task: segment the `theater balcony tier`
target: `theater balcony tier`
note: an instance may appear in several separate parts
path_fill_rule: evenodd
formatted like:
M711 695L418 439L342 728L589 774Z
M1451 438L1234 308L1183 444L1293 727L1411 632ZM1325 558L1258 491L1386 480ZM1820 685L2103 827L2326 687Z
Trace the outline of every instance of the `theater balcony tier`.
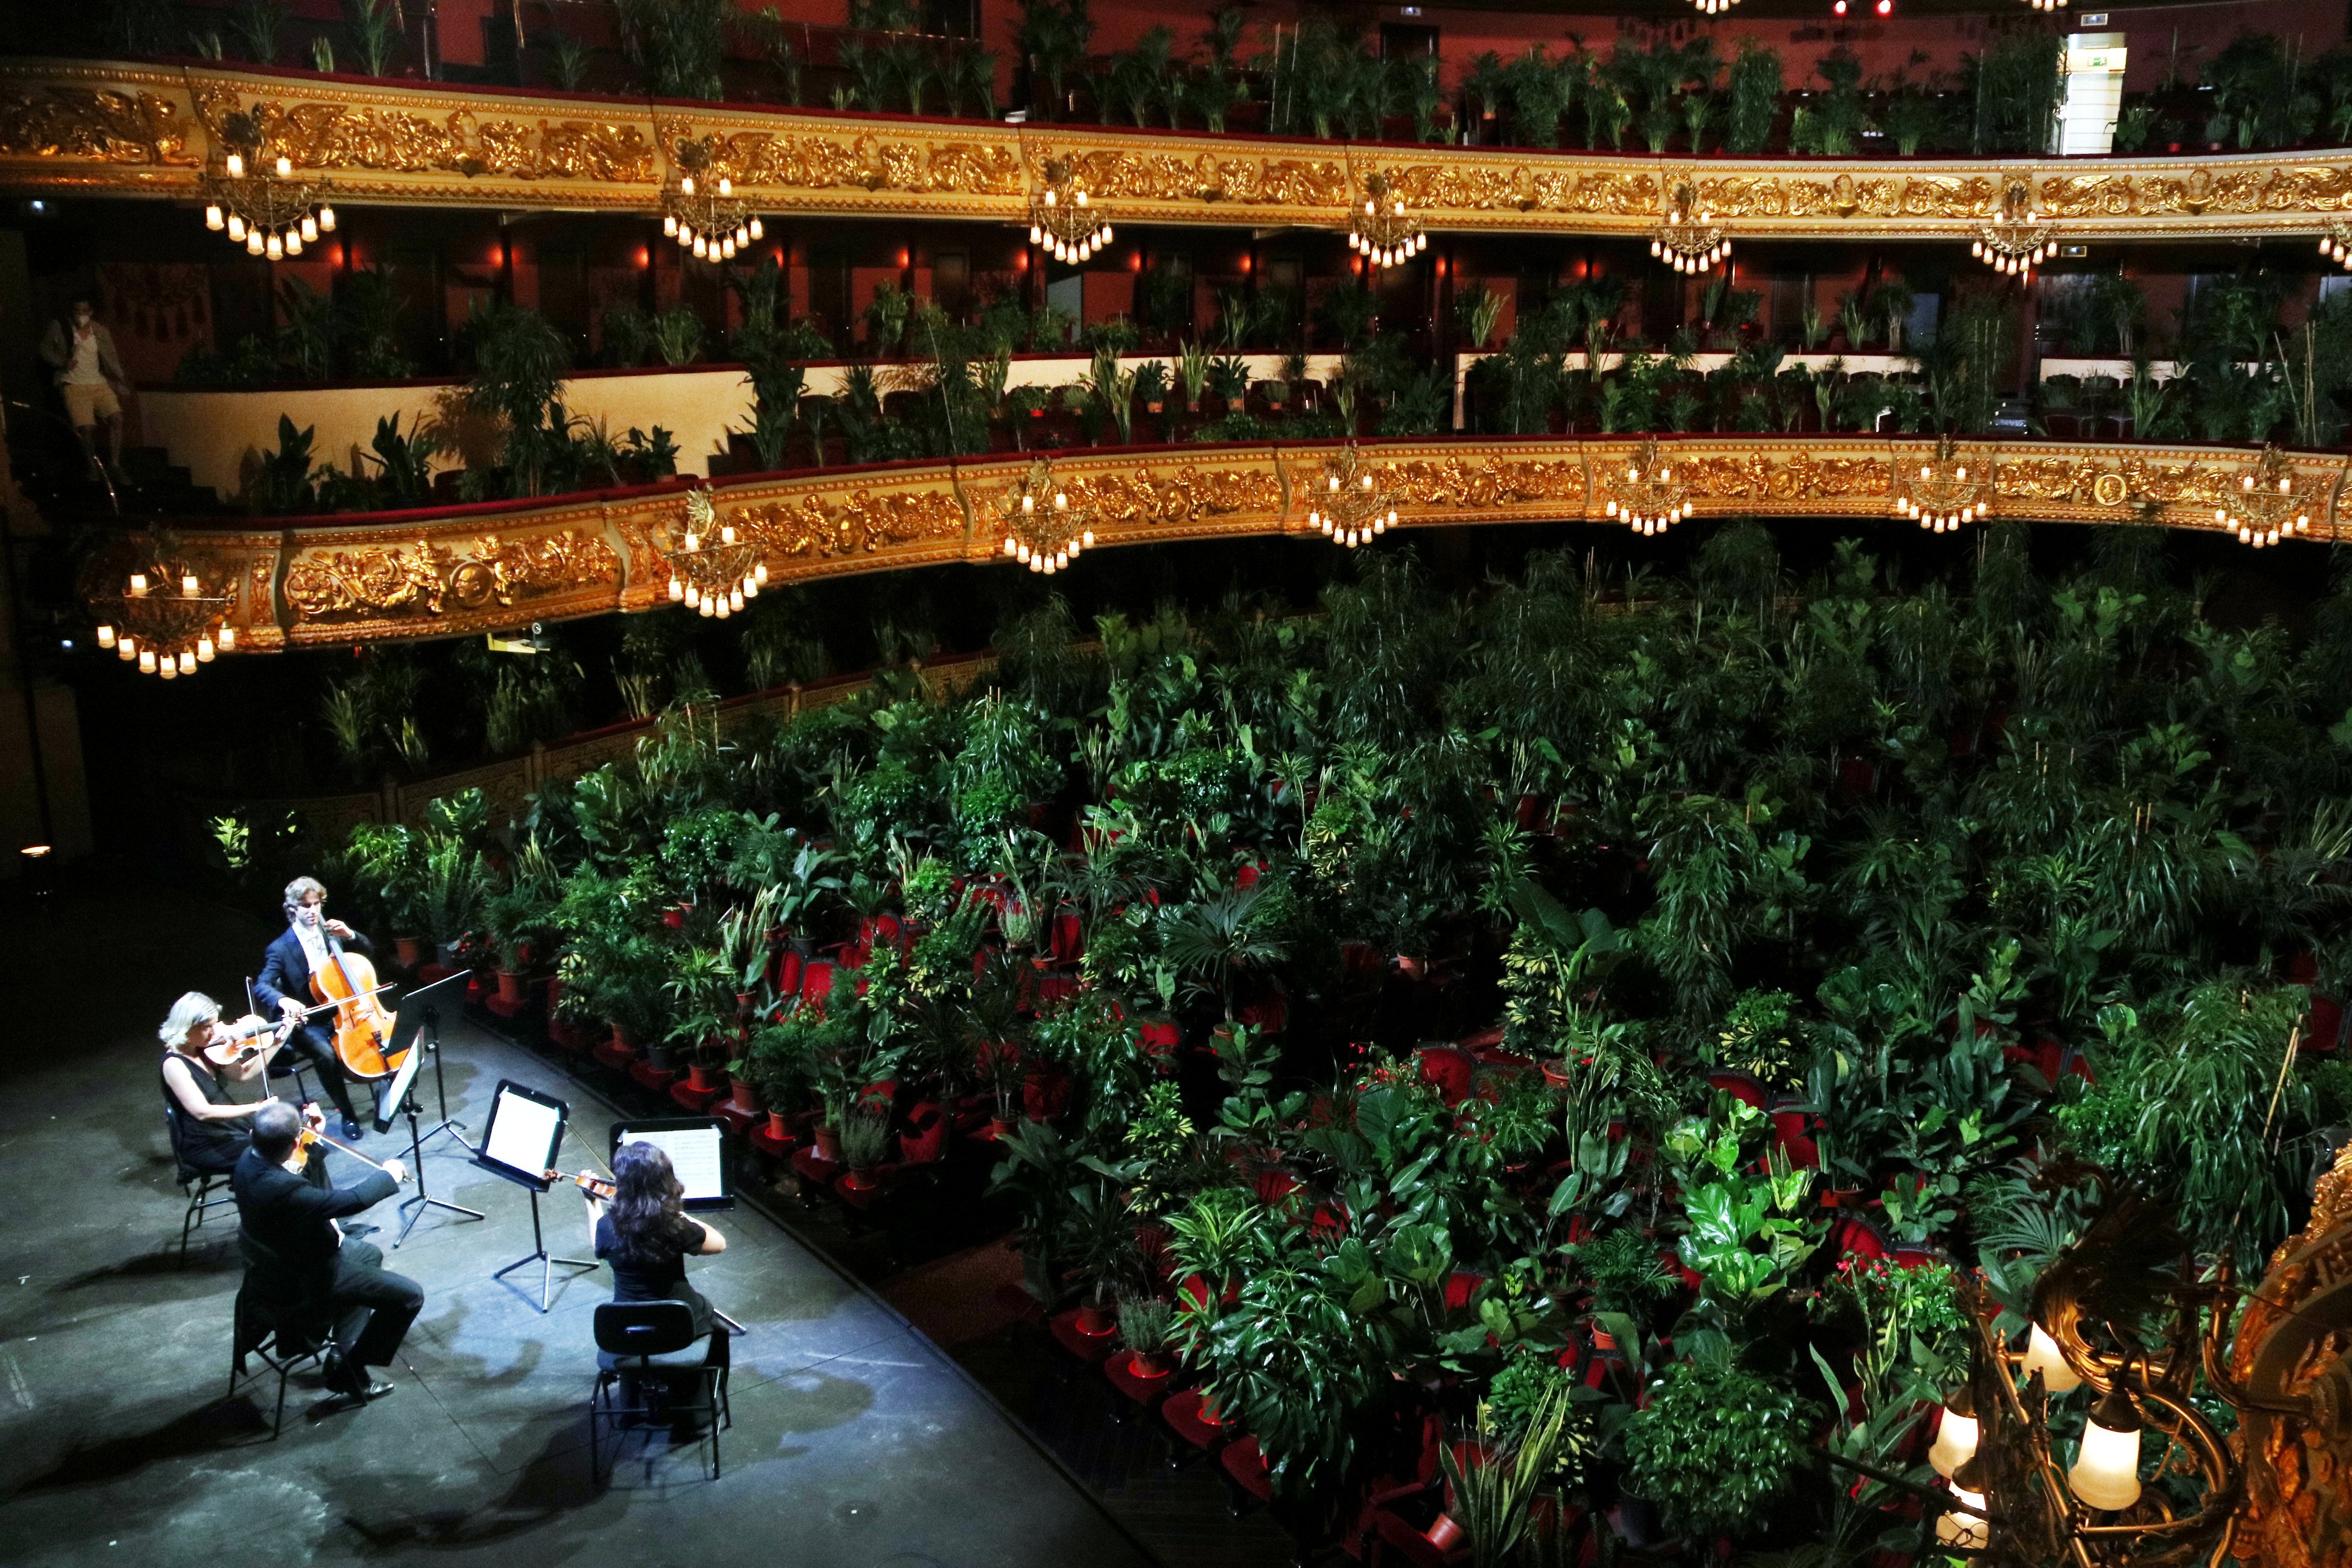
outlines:
M1097 198L1129 221L1251 226L1336 226L1377 174L1435 231L1644 236L1683 180L1695 184L1696 202L1742 237L1968 238L2022 181L2035 206L2076 240L2321 234L2352 202L2352 151L2144 157L1696 158L1125 131L1090 125L956 121L383 81L284 71L22 58L0 62L0 186L21 194L136 195L192 202L227 149L230 116L249 116L268 156L329 181L337 203L652 213L688 161L761 213L1022 221L1048 159L1075 161Z
M819 469L387 513L260 519L221 526L192 523L165 533L170 553L222 607L236 653L473 634L671 604L693 492L709 490L703 536L730 526L772 587L841 575L962 562L1020 569L1003 552L1018 489L1038 455ZM1914 436L1694 436L1367 440L1357 452L1401 529L1577 521L1607 526L1629 467L1668 467L1696 520L1753 515L1842 522L1895 519L1907 479L1936 456L1933 440ZM2352 458L2341 452L2267 454L2247 447L2019 440L1961 440L1956 455L1989 479L1991 519L2216 531L2266 459L2309 521L2297 543L2336 540ZM1290 534L1304 547L1328 548L1312 518L1340 442L1079 448L1055 453L1054 481L1091 529L1097 547ZM145 529L108 534L87 559L80 587L95 618L104 622L126 576L158 548Z

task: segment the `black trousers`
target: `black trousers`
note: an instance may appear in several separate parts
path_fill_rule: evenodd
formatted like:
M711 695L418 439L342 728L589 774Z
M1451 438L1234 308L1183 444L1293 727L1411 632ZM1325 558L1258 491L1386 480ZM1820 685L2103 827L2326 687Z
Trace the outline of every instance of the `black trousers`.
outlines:
M363 1241L345 1241L340 1249L334 1283L330 1297L334 1339L351 1381L364 1381L364 1367L390 1364L422 1307L425 1295L416 1281L383 1268L382 1249Z
M307 1024L290 1032L286 1047L306 1058L319 1079L322 1089L345 1121L357 1121L346 1084L346 1077L341 1060L335 1054L331 1034L316 1024Z

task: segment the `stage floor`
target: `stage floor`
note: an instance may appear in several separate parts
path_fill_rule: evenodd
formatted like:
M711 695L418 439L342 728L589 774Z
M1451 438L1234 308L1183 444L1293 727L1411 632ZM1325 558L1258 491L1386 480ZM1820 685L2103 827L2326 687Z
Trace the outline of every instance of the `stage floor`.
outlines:
M232 1209L213 1210L181 1266L176 1245L183 1208L161 1121L154 1026L184 989L239 998L269 931L177 895L105 889L0 908L0 983L13 1033L0 1083L0 1560L41 1564L208 1564L252 1554L272 1563L425 1561L461 1564L833 1565L1146 1564L1150 1557L940 1351L862 1288L749 1206L716 1217L730 1250L691 1267L698 1288L749 1331L735 1342L724 1479L711 1484L693 1447L633 1446L603 1492L591 1489L585 1407L595 1371L590 1313L610 1292L609 1274L558 1269L551 1311L539 1313L536 1264L494 1281L493 1269L532 1250L528 1194L475 1168L447 1137L426 1146L430 1192L488 1213L481 1222L432 1209L395 1250L401 1215L389 1202L369 1214L390 1266L422 1283L427 1303L389 1378L398 1392L362 1410L329 1409L313 1379L289 1386L283 1437L268 1438L273 1377L226 1403L231 1304L239 1279ZM601 1153L612 1110L561 1068L465 1026L443 1039L450 1112L478 1128L493 1086L508 1076L566 1098L572 1110L566 1168L587 1136ZM551 1251L587 1253L580 1194L560 1189L541 1201ZM406 1153L405 1128L360 1144L370 1154Z

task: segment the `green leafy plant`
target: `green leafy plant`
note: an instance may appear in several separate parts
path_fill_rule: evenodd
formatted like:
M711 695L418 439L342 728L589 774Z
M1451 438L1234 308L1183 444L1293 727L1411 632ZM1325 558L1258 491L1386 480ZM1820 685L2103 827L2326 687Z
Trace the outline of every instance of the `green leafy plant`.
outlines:
M1648 1404L1633 1413L1622 1437L1633 1480L1670 1528L1700 1538L1752 1531L1790 1487L1806 1462L1806 1448L1819 1409L1780 1383L1739 1368L1724 1356L1678 1361L1650 1384Z

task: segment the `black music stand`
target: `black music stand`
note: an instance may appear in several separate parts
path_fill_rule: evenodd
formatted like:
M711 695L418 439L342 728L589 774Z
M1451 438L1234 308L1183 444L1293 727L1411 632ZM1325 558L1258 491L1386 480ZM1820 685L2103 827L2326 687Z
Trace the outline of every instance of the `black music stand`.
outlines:
M550 1187L568 1115L568 1106L562 1100L508 1079L497 1084L481 1145L473 1163L480 1168L526 1189L530 1194L534 1242L534 1251L492 1273L495 1280L535 1260L543 1266L539 1310L544 1314L549 1309L552 1266L594 1270L601 1263L551 1255L545 1244L539 1205L539 1196Z
M681 1206L689 1214L731 1210L736 1206L731 1168L726 1157L726 1123L713 1117L619 1119L611 1125L607 1167L625 1143L640 1140L655 1143L668 1156L685 1191ZM738 1336L747 1332L744 1326L714 1306L711 1313Z
M439 1052L439 1029L443 1010L460 1015L469 995L470 975L462 971L425 986L406 991L401 998L384 1054L387 1058L408 1048L413 1062L418 1051L431 1058L435 1070L439 1121L436 1127L424 1134L425 1141L446 1131L470 1153L475 1152L456 1131L466 1124L448 1115L446 1087ZM379 1102L376 1131L387 1131L394 1107Z
M436 1206L479 1220L487 1217L484 1212L429 1195L421 1144L433 1134L421 1132L415 1085L425 1052L413 1045L390 1079L384 1081L379 1092L374 1122L378 1133L388 1131L395 1114L405 1114L411 1132L411 1170L419 1190L399 1205L404 1220L393 1247L398 1248L427 1208ZM396 1051L402 1026L396 1019L394 1034ZM403 1002L401 1021L411 1017L406 1002ZM417 994L424 995L441 988L437 985ZM408 1025L413 1042L415 1025Z

